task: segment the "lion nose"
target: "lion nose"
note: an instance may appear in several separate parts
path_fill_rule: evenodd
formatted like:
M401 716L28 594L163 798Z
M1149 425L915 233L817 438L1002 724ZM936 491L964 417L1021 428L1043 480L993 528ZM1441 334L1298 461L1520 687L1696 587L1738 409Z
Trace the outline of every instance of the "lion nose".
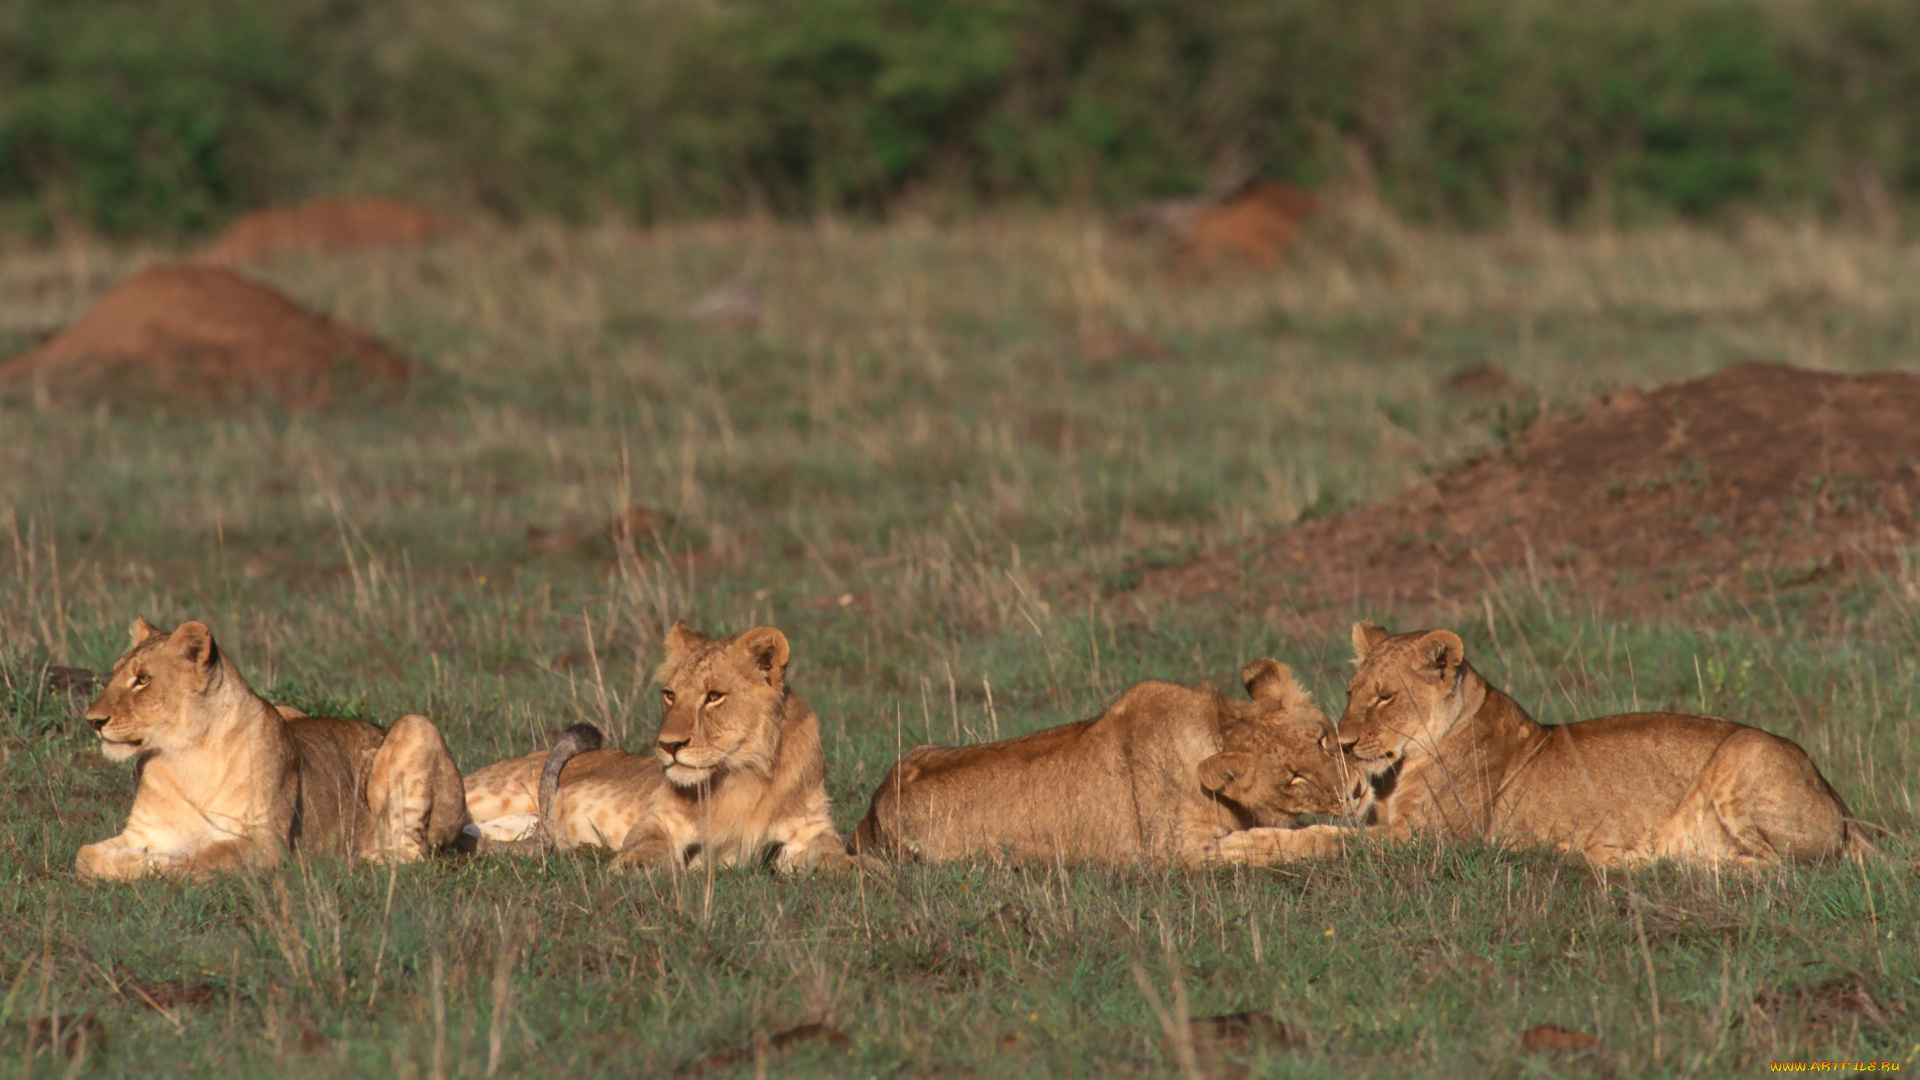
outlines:
M672 740L663 738L658 741L659 747L670 757L677 756L678 751L688 745L689 739Z
M86 720L96 732L102 730L109 720L109 717L97 717L89 715Z

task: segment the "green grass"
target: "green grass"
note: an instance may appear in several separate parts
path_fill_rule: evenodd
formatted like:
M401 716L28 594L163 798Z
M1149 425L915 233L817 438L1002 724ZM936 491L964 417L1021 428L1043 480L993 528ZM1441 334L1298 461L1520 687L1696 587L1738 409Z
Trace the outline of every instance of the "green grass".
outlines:
M770 1073L799 1075L1179 1075L1137 968L1169 1013L1263 1012L1305 1034L1304 1051L1254 1050L1257 1075L1753 1075L1773 1059L1920 1060L1914 708L1920 577L1902 572L1806 586L1844 593L1816 622L1795 617L1806 588L1756 609L1708 596L1635 617L1547 577L1507 580L1460 629L1478 665L1547 722L1665 704L1724 713L1796 738L1880 836L1880 861L1732 876L1663 870L1607 875L1550 854L1428 844L1271 868L1195 873L1046 866L907 867L858 880L784 880L751 868L681 877L613 874L595 858L442 860L392 873L295 864L256 880L85 887L70 870L74 850L119 828L131 778L100 760L74 700L43 688L45 664L107 667L133 618L207 620L257 687L299 705L379 718L430 712L466 768L534 747L550 729L587 718L637 747L655 722L649 674L673 617L717 632L776 622L794 641L793 683L822 715L838 821L850 828L899 745L1003 736L1083 717L1143 676L1228 682L1245 658L1282 658L1338 713L1352 617L1411 627L1424 613L1186 605L1113 594L1141 571L1379 497L1502 439L1513 415L1436 390L1458 368L1495 361L1551 405L1763 358L1854 371L1910 364L1920 340L1920 263L1910 248L1756 222L1732 238L1708 233L1432 235L1357 207L1327 221L1273 274L1167 278L1154 250L1080 219L987 219L968 226L518 229L423 251L282 264L263 274L297 298L381 333L433 371L404 401L313 416L0 405L0 1044L24 1075L66 1073L68 1060L27 1051L34 1018L90 1012L107 1041L72 1068L86 1075L659 1075L726 1050L802 1023L827 1022L849 1037L767 1056ZM63 324L154 252L72 244L0 254L0 343ZM760 323L729 328L687 318L689 301L737 271L757 245L766 252ZM593 531L635 501L675 516L664 545L619 552ZM1600 1050L1575 1059L1521 1052L1517 1033L1546 1022L1600 1035ZM1152 336L1168 354L1100 360L1084 343L1114 330ZM166 1014L141 999L170 981L208 989ZM583 535L570 550L529 535L529 527Z

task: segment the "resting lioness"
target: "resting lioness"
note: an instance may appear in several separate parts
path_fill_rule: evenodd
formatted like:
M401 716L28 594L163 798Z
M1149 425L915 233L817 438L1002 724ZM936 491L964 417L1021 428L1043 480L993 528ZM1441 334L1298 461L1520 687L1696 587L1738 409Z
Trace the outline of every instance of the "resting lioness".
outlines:
M1808 860L1869 850L1847 807L1798 745L1787 739L1720 718L1662 713L1623 714L1559 726L1541 726L1507 695L1491 686L1466 662L1461 638L1445 629L1394 636L1369 621L1352 630L1358 666L1349 683L1349 701L1340 723L1340 740L1380 791L1371 813L1377 830L1398 838L1417 832L1544 844L1579 853L1603 865L1660 859L1749 865L1780 859ZM1329 847L1338 834L1323 828L1303 838Z
M273 862L287 850L343 849L355 857L413 861L455 838L466 818L457 769L435 725L417 714L403 717L388 730L360 721L307 717L271 704L253 691L201 622L186 622L167 635L139 618L131 628L133 648L116 662L103 690L86 714L110 760L139 759L138 785L130 817L120 835L80 848L75 862L83 877L124 880L153 874L200 875Z
M1272 832L1301 813L1340 813L1347 798L1358 796L1359 774L1346 775L1329 723L1286 667L1265 658L1247 665L1242 674L1251 702L1229 701L1212 688L1151 681L1133 686L1099 717L996 743L958 748L922 746L904 756L881 784L852 840L855 850L940 861L983 856L1118 863L1144 860L1194 866L1258 856L1223 854L1219 841L1230 832ZM1240 850L1253 853L1258 845L1243 837Z
M598 732L589 737L577 727L564 734L551 751L502 762L474 774L469 787L501 835L521 828L531 804L545 804L544 832L556 846L619 843L615 865L696 866L708 860L727 865L769 857L779 871L852 865L832 824L826 790L824 753L817 716L784 682L791 646L778 628L758 627L734 637L710 640L677 622L666 636L666 656L659 670L664 714L651 756L597 749ZM540 789L530 801L526 790L537 765L541 771Z

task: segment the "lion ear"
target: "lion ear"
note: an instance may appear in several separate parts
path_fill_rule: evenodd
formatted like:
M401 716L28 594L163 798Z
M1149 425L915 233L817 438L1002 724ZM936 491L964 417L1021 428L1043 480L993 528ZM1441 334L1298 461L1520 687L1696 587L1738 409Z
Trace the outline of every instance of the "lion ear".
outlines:
M1438 681L1451 683L1464 659L1464 642L1455 633L1445 630L1436 630L1429 632L1421 638L1416 647L1419 666Z
M201 671L206 672L212 667L219 654L210 630L205 624L195 621L188 621L177 627L169 639L168 646Z
M1198 767L1198 775L1202 787L1211 792L1221 793L1240 776L1252 770L1252 756L1243 752L1225 751L1214 755L1202 761Z
M159 630L142 617L136 617L129 629L132 646L136 647L142 644L161 633Z
M1269 658L1261 658L1248 663L1241 671L1243 683L1250 698L1258 702L1275 702L1288 710L1311 703L1311 696L1287 666Z
M1383 642L1391 636L1390 632L1369 620L1361 620L1352 625L1352 640L1355 652L1354 661L1362 660Z
M740 635L734 646L776 689L781 688L785 670L790 659L790 645L785 635L776 628L762 625Z
M676 663L687 655L708 643L708 639L677 619L665 635L665 646L667 651L666 664L671 665Z

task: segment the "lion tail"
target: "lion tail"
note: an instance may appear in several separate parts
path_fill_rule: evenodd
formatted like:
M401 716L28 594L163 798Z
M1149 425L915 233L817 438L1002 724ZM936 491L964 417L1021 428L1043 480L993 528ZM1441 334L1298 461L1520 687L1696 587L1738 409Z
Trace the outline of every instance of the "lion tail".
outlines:
M542 772L538 792L539 829L551 840L560 836L559 823L556 819L554 810L561 773L569 760L581 753L600 749L604 743L604 736L598 728L588 723L580 723L566 728L555 737Z

